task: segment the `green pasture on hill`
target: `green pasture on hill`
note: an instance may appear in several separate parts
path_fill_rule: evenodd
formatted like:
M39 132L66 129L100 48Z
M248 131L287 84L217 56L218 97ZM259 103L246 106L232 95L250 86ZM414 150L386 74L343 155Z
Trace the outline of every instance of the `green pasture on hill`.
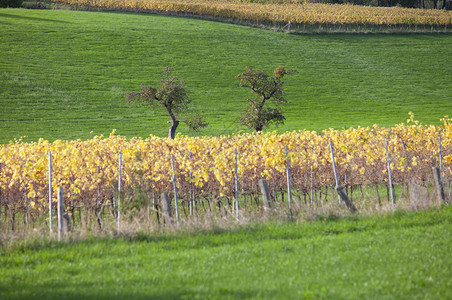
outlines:
M300 70L300 74L285 77L288 103L285 110L286 122L278 131L306 129L313 130L371 125L375 123L386 126L406 121L409 111L413 111L417 119L425 123L439 124L442 117L452 113L452 34L371 34L365 35L329 34L295 35L223 23L194 19L130 13L7 9L0 9L0 144L22 136L28 136L27 140L88 138L95 134L108 134L115 128L120 135L145 137L151 134L166 136L168 131L168 116L161 110L153 111L144 106L126 104L124 97L125 92L138 89L142 83L150 84L158 81L162 67L170 65L185 82L194 105L206 115L210 126L196 135L222 135L247 130L237 122L245 104L250 91L240 87L234 76L250 66L270 72L279 65ZM191 134L186 127L180 126L179 133Z
M210 230L193 233L144 234L114 238L91 238L77 242L56 242L36 238L6 248L0 246L0 299L398 299L452 299L452 242L451 238L452 218L451 206L438 209L407 213L397 212L385 217L354 217L346 219L325 218L306 224L284 223L257 224L228 230Z

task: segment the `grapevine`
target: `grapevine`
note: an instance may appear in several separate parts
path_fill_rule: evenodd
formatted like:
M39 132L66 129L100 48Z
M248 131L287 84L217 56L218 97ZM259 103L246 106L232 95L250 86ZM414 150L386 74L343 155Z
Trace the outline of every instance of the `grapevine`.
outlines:
M42 139L36 142L26 143L19 140L0 146L0 178L1 204L13 213L33 210L38 215L48 213L48 153L52 153L53 173L53 190L63 186L66 199L73 205L96 210L113 199L117 188L119 150L123 153L123 169L122 173L125 193L135 193L137 186L145 186L147 190L158 195L172 190L172 176L170 154L174 154L177 182L180 192L186 194L192 184L200 196L233 199L235 162L234 149L238 151L238 176L242 193L254 193L259 179L267 179L273 189L284 190L286 185L285 178L286 157L285 146L289 148L290 170L294 188L305 194L310 188L319 189L324 186L335 186L329 144L332 140L336 150L335 156L339 174L346 174L348 183L356 185L367 184L387 184L386 152L385 139L389 142L390 159L393 181L399 185L415 182L432 182L432 167L439 166L439 152L438 141L441 136L443 177L447 181L452 181L452 119L444 118L441 126L419 124L411 115L407 123L388 128L375 125L371 127L362 127L341 130L329 129L320 133L304 130L278 134L273 132L214 137L191 137L179 135L173 140L154 136L127 139L112 132L109 137L95 136L88 140L57 141L52 142ZM312 183L307 183L306 178L312 176Z
M245 3L241 1L223 1L199 0L192 1L182 0L56 0L55 3L62 3L87 9L97 9L156 12L170 14L208 16L215 18L265 23L285 23L289 22L297 24L354 25L371 25L378 26L383 25L387 26L398 25L416 26L420 25L435 26L450 26L452 22L452 15L451 11L418 9L395 7L390 8L337 4L301 3L297 1L279 4Z

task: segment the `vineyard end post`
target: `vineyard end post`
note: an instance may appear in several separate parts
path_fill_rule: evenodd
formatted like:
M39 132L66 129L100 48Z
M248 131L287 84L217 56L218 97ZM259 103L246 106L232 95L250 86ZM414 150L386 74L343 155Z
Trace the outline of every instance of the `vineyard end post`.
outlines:
M435 167L433 169L433 176L436 190L437 194L437 198L439 203L446 203L446 199L444 191L443 184L441 178L441 176L440 169Z
M160 201L163 211L163 218L165 223L171 224L172 222L172 214L171 203L168 195L165 191L161 194Z
M179 211L177 193L177 183L176 179L175 170L174 157L172 153L171 156L171 162L173 177L172 175L173 180L174 194L175 201L176 217L177 226L179 226L180 217L179 216Z
M268 185L265 179L260 179L258 182L262 195L263 204L264 206L264 210L265 214L269 214L267 213L270 212L271 208L271 200L268 188Z

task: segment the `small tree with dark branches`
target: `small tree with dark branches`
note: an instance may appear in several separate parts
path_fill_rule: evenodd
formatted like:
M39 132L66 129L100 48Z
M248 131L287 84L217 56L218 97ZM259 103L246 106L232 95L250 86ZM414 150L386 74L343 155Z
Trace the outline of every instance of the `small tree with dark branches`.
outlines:
M179 78L172 74L170 67L165 67L163 70L160 81L161 85L158 89L153 87L142 84L140 92L130 92L126 93L126 98L128 103L135 102L146 102L150 107L154 108L156 104L165 108L171 120L167 122L171 124L168 137L174 139L177 128L181 122L185 123L189 128L196 131L208 125L205 121L205 118L194 111L189 109L189 105L191 101L188 97L184 86L184 82L179 80ZM182 119L177 118L181 113L185 117Z
M287 101L284 96L283 83L281 80L286 74L298 73L298 70L290 70L280 66L275 69L271 77L260 70L254 70L250 67L247 67L245 71L237 75L236 78L240 80L240 85L243 86L249 87L254 97L246 99L249 103L249 104L241 116L241 124L256 130L257 132L261 131L272 123L277 124L284 124L285 118L282 113L282 107ZM268 104L264 107L267 102L272 102Z

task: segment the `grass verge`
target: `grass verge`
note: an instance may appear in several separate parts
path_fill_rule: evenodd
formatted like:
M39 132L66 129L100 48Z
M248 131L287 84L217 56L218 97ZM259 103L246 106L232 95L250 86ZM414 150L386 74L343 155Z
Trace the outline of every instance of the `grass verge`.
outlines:
M411 212L399 211L384 217L354 217L338 219L333 216L302 224L282 223L252 224L227 230L211 230L194 233L181 232L152 235L139 234L112 238L88 238L82 241L70 241L59 243L51 240L35 238L0 250L0 298L5 299L81 299L126 299L194 299L219 298L290 299L295 298L324 299L447 299L451 297L452 280L451 239L452 210L449 205L439 209Z

